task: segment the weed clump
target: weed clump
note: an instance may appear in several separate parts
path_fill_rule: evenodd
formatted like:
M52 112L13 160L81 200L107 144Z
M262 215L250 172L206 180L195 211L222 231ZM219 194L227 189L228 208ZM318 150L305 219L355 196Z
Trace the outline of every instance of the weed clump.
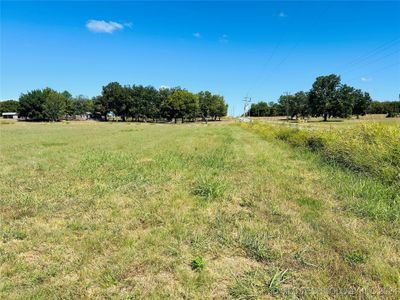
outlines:
M287 280L288 279L288 275L287 274L288 270L286 269L284 270L277 270L269 281L268 284L267 288L270 293L274 295L278 294L281 292L282 286Z
M196 271L200 271L204 269L205 265L205 261L202 256L197 256L192 260L191 265L192 270Z
M246 253L250 257L254 259L259 262L265 262L274 260L276 257L276 253L269 247L268 242L269 238L267 234L254 230L246 229L242 231L239 243L242 248Z
M257 299L261 298L264 299L265 295L270 294L273 296L276 296L285 292L284 287L287 282L289 278L288 271L287 269L283 270L278 269L274 271L271 278L268 273L263 270L253 270L247 271L242 274L236 278L235 284L229 287L229 293L233 298L242 299ZM291 294L286 294L287 297Z
M348 253L347 253L344 258L349 264L354 265L360 264L365 262L367 260L367 256L361 252L359 251L353 251Z
M28 236L26 232L22 230L15 230L13 231L5 231L2 236L2 240L5 242L13 240L23 240L27 238Z
M198 179L195 183L193 191L193 194L202 198L205 200L212 200L219 199L223 198L226 189L226 185L222 179L208 176L203 176Z
M265 273L255 270L251 270L245 272L236 278L236 282L229 287L229 293L231 297L238 299L256 299L260 297L266 293L266 286L267 278Z

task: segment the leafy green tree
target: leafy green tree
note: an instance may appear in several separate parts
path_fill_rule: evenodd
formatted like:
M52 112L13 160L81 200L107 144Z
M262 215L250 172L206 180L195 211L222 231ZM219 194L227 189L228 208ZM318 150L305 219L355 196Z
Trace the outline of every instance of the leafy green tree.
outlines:
M384 114L385 112L385 106L382 104L385 102L376 101L372 101L367 111L368 114Z
M299 116L303 118L305 118L309 116L310 115L310 111L308 103L308 94L303 91L298 91L300 92L295 93L293 97L294 103L295 103L295 107L296 119L298 115Z
M21 117L25 117L31 120L44 120L45 116L43 111L43 107L46 100L46 97L43 90L36 89L38 90L33 90L21 95L19 99L20 106L19 109L19 114Z
M46 88L42 90L34 90L20 96L19 101L20 105L19 112L20 116L25 117L31 120L45 120L58 121L65 115L65 111L66 95L49 88Z
M78 96L72 99L71 103L71 107L72 115L82 115L86 113L86 112L90 112L93 113L94 107L94 105L93 100L90 99L82 95L78 95Z
M143 110L142 108L142 104L143 86L141 85L134 85L126 88L128 88L128 99L129 103L128 112L128 116L129 116L136 121L139 121L141 114Z
M334 74L329 75L317 77L309 93L309 103L312 116L323 116L324 121L335 112L334 108L338 95L338 89L340 86L340 77Z
M259 101L261 102L256 103L252 103L250 109L249 114L250 112L250 116L257 116L262 117L269 116L270 114L270 108L267 102Z
M219 119L223 116L226 116L227 112L227 106L225 102L223 97L219 95L214 95L207 91L203 91L197 94L199 105L199 114L203 120L207 121L209 117L212 117L215 121L218 117Z
M358 119L360 115L364 116L367 112L368 109L371 104L372 100L369 94L370 93L364 92L364 93L360 90L356 90L355 92L355 96L353 110L353 114L357 116Z
M227 114L228 106L225 102L223 96L218 95L214 95L213 97L213 101L215 104L214 119L215 121L217 117L220 121L221 117L228 115Z
M129 115L137 121L142 117L145 121L149 118L155 120L161 117L161 98L158 90L151 86L133 85L129 90Z
M15 100L6 100L4 101L0 101L0 113L9 112L18 112L19 110L19 102Z
M170 121L175 118L172 116L173 112L173 110L171 110L171 99L169 99L176 91L183 90L179 87L174 87L172 88L160 88L159 90L160 112L161 118L163 118L169 121Z
M291 119L301 117L305 118L309 115L308 98L307 94L305 92L301 91L293 95L281 95L278 101L282 110L284 109L287 116L287 117Z
M102 117L103 117L104 121L107 121L107 117L109 112L110 112L111 108L107 98L106 98L101 95L94 97L93 101L94 111L95 115L98 114Z
M102 93L103 102L107 103L109 109L116 115L120 116L124 122L126 118L129 113L130 102L130 98L127 89L123 87L117 82L112 82L107 85L103 86Z
M160 111L161 103L161 99L158 90L151 86L148 86L144 88L144 92L143 95L145 112L143 114L147 118L145 119L150 118L154 121L160 118L161 114L161 109Z
M68 116L72 116L74 114L73 107L73 100L74 100L71 94L67 91L64 91L60 94L64 97L65 101L65 114Z
M212 94L208 91L202 91L198 93L199 107L199 113L203 120L207 122L212 112L215 111Z
M167 119L172 120L173 118L176 124L178 118L181 118L183 123L185 118L185 117L192 116L196 115L198 107L197 97L191 93L185 90L176 90L163 102L163 111Z
M182 93L183 98L184 102L184 111L182 121L183 123L184 119L188 119L190 121L195 121L199 113L199 103L197 95L194 94L190 92L185 91L183 91L187 93Z
M293 119L293 117L297 117L298 113L296 111L296 104L294 100L294 96L292 95L281 95L278 100L279 105L285 109L285 115L289 118Z
M331 104L330 114L335 117L346 118L351 117L353 108L358 91L352 87L344 84L338 88L337 92L337 96L332 99Z
M389 116L395 116L399 114L400 112L400 101L371 101L369 106L367 110L367 113L372 114L386 114Z
M283 116L287 113L286 112L285 106L280 104L281 103L269 102L269 108L270 108L268 116Z
M66 96L63 94L50 89L46 89L45 94L46 92L46 97L45 101L43 105L43 113L46 119L52 121L58 121L62 119L65 115L65 110Z

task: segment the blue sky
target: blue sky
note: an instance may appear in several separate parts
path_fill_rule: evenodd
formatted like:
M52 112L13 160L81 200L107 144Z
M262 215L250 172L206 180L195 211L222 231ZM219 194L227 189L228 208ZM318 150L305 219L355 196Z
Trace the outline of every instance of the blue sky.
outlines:
M0 99L15 99L28 90L49 86L58 90L68 90L74 95L94 96L100 94L102 85L115 80L123 84L139 84L159 86L181 86L195 92L206 89L224 95L230 106L229 112L238 114L243 108L243 97L247 94L255 101L263 100L274 101L285 91L292 93L310 88L316 76L334 73L341 74L343 82L369 92L376 100L396 100L400 91L400 2L350 2L346 1L334 2L312 1L304 2L117 2L63 2L1 1L1 74Z

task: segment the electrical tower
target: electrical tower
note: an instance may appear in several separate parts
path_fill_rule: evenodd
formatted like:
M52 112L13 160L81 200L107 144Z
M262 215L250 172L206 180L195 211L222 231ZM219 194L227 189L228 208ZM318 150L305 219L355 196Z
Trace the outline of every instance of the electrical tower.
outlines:
M245 102L244 108L244 112L243 116L246 117L246 114L249 109L248 110L249 106L250 101L251 103L251 98L250 98L247 96L246 96L243 101Z

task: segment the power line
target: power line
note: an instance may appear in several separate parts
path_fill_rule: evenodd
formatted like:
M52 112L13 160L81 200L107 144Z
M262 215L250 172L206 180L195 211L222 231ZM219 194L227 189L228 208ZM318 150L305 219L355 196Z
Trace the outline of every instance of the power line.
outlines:
M288 53L287 54L274 68L270 69L269 68L269 72L266 72L265 75L277 70L278 70L279 67L285 63L287 59L291 56L293 52L299 45L301 41L301 38L299 34L297 34L297 40L294 45L290 48ZM314 15L314 18L312 23L311 24L311 29L315 28L315 26L318 22L319 19L318 19L317 15ZM318 15L324 15L327 10L328 10L328 6L326 4L323 8L322 12ZM260 76L260 79L255 86L256 89L262 82L263 77Z
M365 68L365 67L377 62L383 59L391 56L400 52L400 50L396 50L396 51L383 56L379 58L369 62L370 63L364 64L363 65L353 68L352 68L340 74L345 74L353 71L359 69Z
M372 72L365 74L363 75L366 76L372 75L378 73L382 71L398 65L400 66L400 62L396 62L396 63L388 65L382 68L376 70ZM348 80L350 81L358 78L358 76L350 79Z
M379 53L387 50L396 45L396 42L400 40L400 38L396 38L382 44L368 52L363 55L359 56L352 61L346 63L346 68L353 66L351 65L356 65L365 60Z
M259 72L257 77L258 79L256 83L255 82L255 86L259 86L258 85L262 79L263 69L266 69L267 66L276 52L277 48L278 49L280 42L276 44L268 59L263 65L260 72ZM280 41L282 40L281 38Z

